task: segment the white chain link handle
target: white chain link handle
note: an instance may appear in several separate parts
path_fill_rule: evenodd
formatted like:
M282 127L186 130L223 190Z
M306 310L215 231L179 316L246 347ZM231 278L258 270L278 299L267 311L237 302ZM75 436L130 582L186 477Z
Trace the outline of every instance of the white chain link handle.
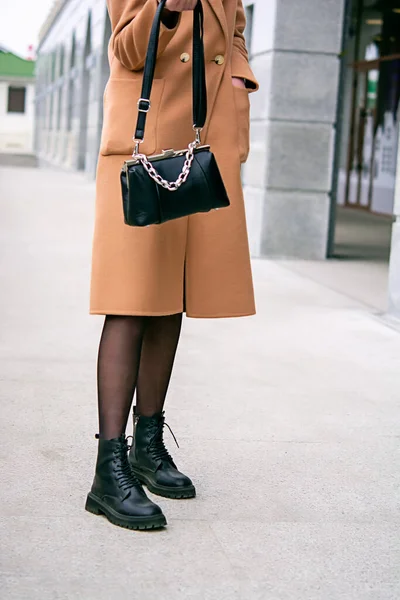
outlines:
M201 128L194 127L196 135L195 140L188 145L188 149L186 153L185 160L182 170L177 179L173 182L163 179L153 166L146 155L139 153L139 145L144 140L132 139L135 143L134 151L132 157L141 163L151 178L159 185L170 191L177 191L188 178L193 163L195 150L201 143Z
M133 154L134 158L138 159L149 175L157 184L170 191L177 191L188 178L194 158L194 150L200 144L196 141L189 143L188 149L186 153L185 160L182 170L177 179L173 182L163 179L159 173L156 170L148 159L146 155L142 154Z

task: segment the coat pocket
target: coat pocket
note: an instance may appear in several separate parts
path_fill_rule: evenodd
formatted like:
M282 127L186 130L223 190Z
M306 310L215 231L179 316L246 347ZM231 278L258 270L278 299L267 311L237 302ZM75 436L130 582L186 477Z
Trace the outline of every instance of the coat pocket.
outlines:
M235 103L237 116L237 131L238 147L241 163L244 163L247 159L250 147L250 108L249 93L247 89L233 86Z
M132 154L134 146L133 140L138 113L137 104L141 94L142 81L138 79L109 79L104 94L104 115L100 151L101 155L125 155ZM157 146L157 124L164 84L164 79L154 79L151 97L151 107L147 116L144 140L140 147L141 152L150 155L154 153Z

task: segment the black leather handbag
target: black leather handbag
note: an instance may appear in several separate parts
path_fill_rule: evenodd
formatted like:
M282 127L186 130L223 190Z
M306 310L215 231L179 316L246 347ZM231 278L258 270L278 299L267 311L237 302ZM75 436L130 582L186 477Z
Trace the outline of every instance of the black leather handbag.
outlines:
M121 174L121 179L124 219L126 224L139 227L157 224L197 213L201 213L229 206L229 200L215 159L209 146L202 146L200 136L207 114L207 103L203 35L203 8L200 0L193 12L193 128L195 132L195 140L184 150L164 150L162 154L149 157L139 152L139 147L144 138L147 113L151 108L150 98L156 63L161 16L166 0L161 0L156 12L150 35L144 70L141 97L138 101L138 117L135 135L133 139L135 145L132 159L125 161Z

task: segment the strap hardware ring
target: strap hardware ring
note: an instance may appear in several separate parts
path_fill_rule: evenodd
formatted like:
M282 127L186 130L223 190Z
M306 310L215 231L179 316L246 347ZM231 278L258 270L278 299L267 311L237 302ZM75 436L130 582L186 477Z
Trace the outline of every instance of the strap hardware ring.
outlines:
M151 107L151 103L150 100L144 98L140 98L137 103L137 105L138 111L144 113L148 113ZM144 107L143 105L144 103Z
M145 140L141 139L137 139L136 137L133 137L134 147L134 151L132 156L139 154L139 145Z

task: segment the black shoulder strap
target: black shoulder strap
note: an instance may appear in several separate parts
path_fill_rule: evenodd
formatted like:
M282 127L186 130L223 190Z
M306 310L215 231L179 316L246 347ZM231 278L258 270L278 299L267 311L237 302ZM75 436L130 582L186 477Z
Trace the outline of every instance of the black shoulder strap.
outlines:
M204 16L201 0L199 0L193 12L193 70L192 74L193 80L193 123L195 128L202 128L205 123L207 115L207 99L205 70L204 47ZM134 140L143 140L144 136L147 114L151 106L150 99L155 70L161 21L161 15L167 0L161 0L157 9L152 26L148 46L144 68L141 96L137 103L138 109L138 116Z

